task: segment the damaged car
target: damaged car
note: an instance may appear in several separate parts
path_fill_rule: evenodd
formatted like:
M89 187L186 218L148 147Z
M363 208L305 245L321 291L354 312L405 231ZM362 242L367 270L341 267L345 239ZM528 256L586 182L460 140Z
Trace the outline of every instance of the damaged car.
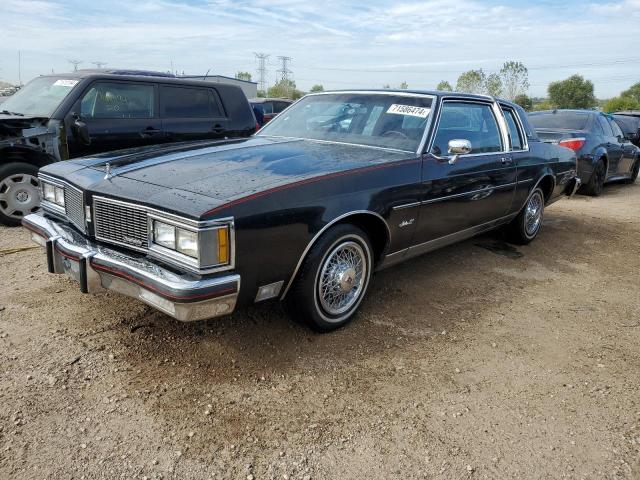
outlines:
M0 105L0 223L14 226L19 224L24 215L37 211L40 203L39 186L37 174L40 167L56 162L120 149L141 147L160 143L247 137L256 131L256 121L243 91L237 86L177 78L171 75L152 72L115 70L102 71L80 71L69 74L41 76L30 82Z

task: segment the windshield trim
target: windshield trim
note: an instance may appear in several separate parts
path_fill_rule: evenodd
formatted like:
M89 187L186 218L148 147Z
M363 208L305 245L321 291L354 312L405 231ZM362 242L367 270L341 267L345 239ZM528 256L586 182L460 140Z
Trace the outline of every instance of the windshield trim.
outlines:
M438 96L433 94L409 92L400 92L393 90L386 91L376 90L341 90L337 91L329 91L309 93L294 102L277 115L279 116L283 114L302 100L307 97L313 96L351 94L374 95L382 95L427 98L432 100L431 110L426 123L421 140L416 151L397 149L386 147L375 146L357 143L340 142L327 140L313 139L302 137L293 137L262 134L258 131L254 136L281 138L291 138L321 142L358 146L408 153L414 153L419 156L424 150L426 144L427 138L433 119L433 111L435 103L437 102Z
M258 134L255 136L259 136L263 138L274 138L283 139L302 140L312 142L333 144L342 145L353 146L357 147L374 149L379 150L390 151L404 153L416 153L411 150L395 149L397 148L385 147L356 143L344 142L329 140L317 139L301 137L290 136L268 135L262 135Z

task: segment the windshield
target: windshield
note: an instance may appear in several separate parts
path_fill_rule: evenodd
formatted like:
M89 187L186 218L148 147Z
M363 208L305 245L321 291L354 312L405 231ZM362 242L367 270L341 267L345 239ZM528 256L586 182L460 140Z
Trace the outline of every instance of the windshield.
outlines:
M416 152L421 142L431 109L432 98L427 96L377 93L336 93L306 96L290 108L275 118L260 131L258 135L290 137L339 142L397 149L407 151Z
M68 94L78 82L78 80L66 79L51 77L40 77L31 81L2 103L0 110L6 110L10 112L30 116L35 116L50 117L61 102Z
M552 112L545 112L528 114L530 122L534 128L553 128L562 129L581 130L585 129L589 116L589 112L555 111L557 112L550 111Z

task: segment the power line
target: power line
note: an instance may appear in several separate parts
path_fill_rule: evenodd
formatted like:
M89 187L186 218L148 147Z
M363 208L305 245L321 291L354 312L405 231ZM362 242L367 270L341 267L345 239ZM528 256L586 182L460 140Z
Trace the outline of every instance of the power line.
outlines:
M266 62L270 55L263 53L253 53L258 61L258 67L257 72L258 70L260 90L266 92L267 85L267 81L266 79L267 75Z

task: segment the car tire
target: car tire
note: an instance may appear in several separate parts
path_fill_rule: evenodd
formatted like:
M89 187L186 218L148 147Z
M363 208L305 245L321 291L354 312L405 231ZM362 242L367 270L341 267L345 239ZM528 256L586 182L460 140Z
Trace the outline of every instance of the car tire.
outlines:
M511 242L522 245L526 245L535 239L541 229L543 221L545 202L544 192L538 187L533 190L529 196L524 206L515 219L508 225L507 230L508 237Z
M606 177L606 167L605 163L603 159L599 159L594 167L593 172L589 180L585 186L581 190L587 195L596 197L602 194Z
M627 184L631 184L635 183L638 177L640 170L640 158L636 158L636 159L632 168L631 173L631 177L625 181Z
M341 224L333 227L321 236L311 249L305 259L291 290L286 297L285 305L288 312L295 321L302 323L319 332L328 332L344 326L352 319L367 291L371 277L373 265L371 244L366 233L358 227L348 224Z
M40 201L40 194L38 178L38 167L24 162L10 162L0 166L0 223L9 226L20 226L22 217L38 210Z

